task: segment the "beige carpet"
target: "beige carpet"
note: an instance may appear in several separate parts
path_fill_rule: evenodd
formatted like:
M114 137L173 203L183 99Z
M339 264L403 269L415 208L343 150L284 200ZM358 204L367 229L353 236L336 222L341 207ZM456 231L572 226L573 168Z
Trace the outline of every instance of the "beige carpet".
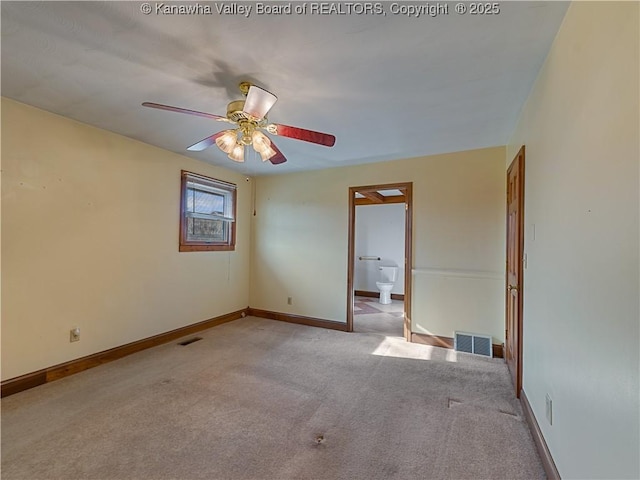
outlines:
M202 332L203 339L189 345L168 344L2 399L2 479L523 479L545 478L543 471L503 362L406 342L376 334L351 334L249 317Z

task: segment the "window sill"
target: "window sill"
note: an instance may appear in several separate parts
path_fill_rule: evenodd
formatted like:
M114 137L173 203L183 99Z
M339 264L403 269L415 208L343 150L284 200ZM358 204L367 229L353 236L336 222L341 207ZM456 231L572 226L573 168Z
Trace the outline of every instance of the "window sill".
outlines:
M179 250L181 252L188 252L209 251L235 251L235 245L180 245Z

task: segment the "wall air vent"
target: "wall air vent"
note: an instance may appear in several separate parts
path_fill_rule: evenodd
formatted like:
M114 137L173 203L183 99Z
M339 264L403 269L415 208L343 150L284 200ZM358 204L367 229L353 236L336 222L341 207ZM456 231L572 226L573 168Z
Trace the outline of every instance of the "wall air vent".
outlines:
M458 351L480 355L491 357L493 356L492 347L492 337L490 336L470 333L462 332L455 332L454 343L454 349Z

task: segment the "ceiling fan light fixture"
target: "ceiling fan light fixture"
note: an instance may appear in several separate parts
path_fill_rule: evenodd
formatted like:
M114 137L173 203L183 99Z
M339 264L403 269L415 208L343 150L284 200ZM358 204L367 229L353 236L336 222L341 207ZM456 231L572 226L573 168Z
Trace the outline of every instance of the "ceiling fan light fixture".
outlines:
M243 109L243 112L258 120L262 119L269 111L276 102L277 101L277 97L271 93L261 88L254 85L250 85L247 92L247 95Z
M236 162L244 162L244 147L241 143L236 143L232 150L228 153L228 157L232 160Z
M261 157L263 162L264 162L275 156L277 152L272 148L268 146L262 150L259 150L258 153L259 153Z
M215 142L218 147L225 153L230 154L236 145L237 143L237 134L235 130L226 130L224 134L217 138Z
M253 146L256 151L261 152L266 149L270 148L271 142L269 138L264 134L258 130L254 130L252 134L252 140Z

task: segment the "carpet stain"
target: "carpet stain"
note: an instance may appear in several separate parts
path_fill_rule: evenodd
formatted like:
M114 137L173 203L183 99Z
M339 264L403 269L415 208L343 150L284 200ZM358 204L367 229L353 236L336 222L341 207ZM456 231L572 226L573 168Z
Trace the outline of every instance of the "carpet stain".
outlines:
M452 398L448 398L448 408L452 408L454 406L458 405L462 403L462 401L457 399Z
M325 442L326 441L324 435L317 435L315 438L315 444L318 445L323 445Z

